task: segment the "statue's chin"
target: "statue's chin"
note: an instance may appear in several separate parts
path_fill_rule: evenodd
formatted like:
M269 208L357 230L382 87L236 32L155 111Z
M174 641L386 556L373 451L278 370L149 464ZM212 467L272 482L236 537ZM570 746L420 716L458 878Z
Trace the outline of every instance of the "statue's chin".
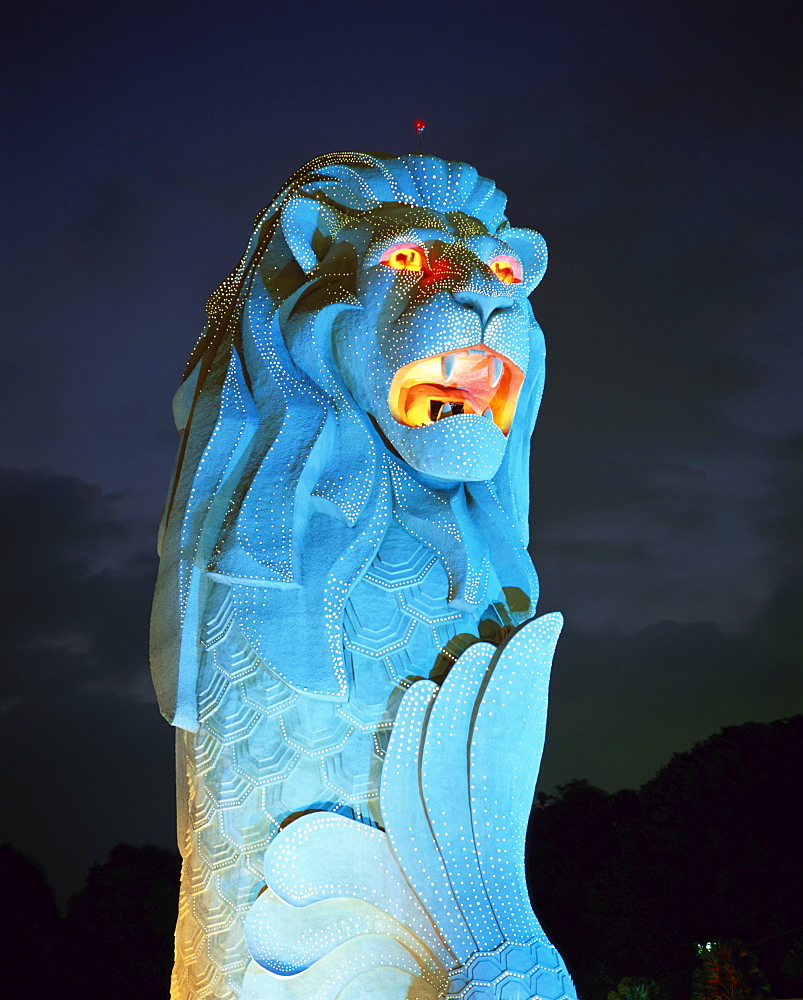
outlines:
M421 427L407 427L399 425L387 429L388 438L404 461L420 472L447 481L487 481L496 474L504 457L506 438L502 431L489 418L473 414L461 414Z

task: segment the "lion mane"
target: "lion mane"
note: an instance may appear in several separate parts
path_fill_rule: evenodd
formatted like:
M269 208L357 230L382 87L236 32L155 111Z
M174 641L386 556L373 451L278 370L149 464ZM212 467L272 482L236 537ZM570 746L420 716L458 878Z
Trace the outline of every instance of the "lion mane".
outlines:
M290 177L274 200L258 215L252 237L238 265L208 300L208 322L191 356L173 407L181 441L160 531L161 562L152 624L152 669L162 712L170 722L187 730L197 730L196 686L202 623L215 620L214 600L232 601L239 626L259 656L295 690L327 698L343 698L349 685L342 654L342 618L348 594L372 561L393 518L439 555L449 577L449 602L482 615L492 593L516 594L507 609L512 626L534 615L538 582L528 554L529 444L543 385L543 364L526 377L498 471L486 481L435 483L400 459L347 387L333 344L333 328L344 313L364 308L355 289L353 261L347 252L325 257L340 231L382 206L415 206L478 223L486 233L506 239L513 231L504 215L505 195L468 165L420 155L334 153L314 159ZM531 330L541 333L530 312Z

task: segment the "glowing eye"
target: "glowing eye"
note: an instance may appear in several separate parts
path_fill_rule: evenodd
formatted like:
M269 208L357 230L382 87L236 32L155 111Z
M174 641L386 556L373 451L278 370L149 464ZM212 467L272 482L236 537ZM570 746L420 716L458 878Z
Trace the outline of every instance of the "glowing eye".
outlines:
M522 277L521 265L513 256L501 255L496 257L490 262L489 267L497 278L504 283L521 283Z
M411 244L397 244L388 249L381 258L382 263L394 269L419 272L425 270L425 259L423 249Z

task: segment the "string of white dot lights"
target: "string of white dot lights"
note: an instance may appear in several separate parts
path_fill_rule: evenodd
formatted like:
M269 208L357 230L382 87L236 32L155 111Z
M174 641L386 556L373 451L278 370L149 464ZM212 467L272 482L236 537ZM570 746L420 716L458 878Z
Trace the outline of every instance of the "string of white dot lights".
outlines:
M416 153L403 156L339 152L316 158L294 174L259 217L241 262L208 301L208 323L192 354L173 408L182 438L161 532L161 565L153 616L152 665L162 712L178 729L180 843L183 861L172 1000L321 1000L474 998L572 1000L572 983L529 906L523 872L524 831L543 739L549 663L560 626L556 615L533 620L539 586L527 552L529 444L543 383L544 343L528 301L547 264L541 236L509 225L503 193L471 167Z

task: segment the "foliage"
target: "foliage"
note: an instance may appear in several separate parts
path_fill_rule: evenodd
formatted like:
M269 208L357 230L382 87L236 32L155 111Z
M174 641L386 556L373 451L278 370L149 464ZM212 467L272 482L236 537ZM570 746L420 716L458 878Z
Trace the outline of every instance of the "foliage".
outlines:
M731 938L757 943L786 934L803 924L803 867L791 805L803 767L803 715L770 723L729 727L674 758L639 790L610 794L580 779L559 787L552 796L540 794L531 818L528 845L528 883L540 922L565 959L584 1000L605 1000L623 977L655 977L670 1000L686 1000L688 976L696 960L695 942ZM772 982L782 983L781 952L766 965Z
M803 938L796 938L785 952L781 969L783 973L791 978L799 979L803 979Z
M763 1000L771 996L771 990L766 977L759 967L756 957L743 942L732 940L720 940L707 945L700 949L700 964L693 974L692 1000Z
M90 1000L113 997L117 1000L167 997L173 957L173 934L175 926L179 878L179 862L174 852L151 846L139 848L121 843L113 848L105 864L92 866L85 887L70 900L65 921L64 934L68 959L65 976L74 993ZM86 981L86 959L88 955L101 956L103 975L98 980Z
M2 878L5 913L4 928L0 940L0 959L2 963L3 985L7 995L29 996L32 984L31 973L36 970L36 985L46 993L56 995L60 984L58 972L59 960L59 917L53 891L42 868L32 859L17 850L8 843L0 846L0 874Z
M616 989L608 992L608 1000L659 1000L661 994L657 982L653 979L645 977L626 977L621 979Z

